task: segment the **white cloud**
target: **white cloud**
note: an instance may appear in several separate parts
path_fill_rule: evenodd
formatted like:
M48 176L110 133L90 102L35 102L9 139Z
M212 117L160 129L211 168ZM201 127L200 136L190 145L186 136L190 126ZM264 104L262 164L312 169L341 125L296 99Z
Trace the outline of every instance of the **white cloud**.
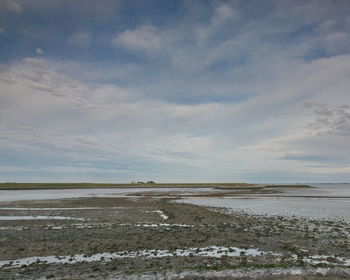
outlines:
M37 53L35 54L44 54L44 51L40 48L36 48L35 52Z
M350 31L349 33L343 32L337 32L327 35L324 39L324 43L325 47L329 54L330 53L335 53L348 52L350 44Z
M214 24L220 24L228 20L235 18L237 18L239 15L238 11L231 6L230 4L226 3L220 3L215 7L214 12L214 13L211 19L213 25Z
M143 25L133 30L126 30L118 34L112 41L112 46L117 47L121 47L132 51L153 52L158 51L161 47L161 39L158 35L158 32L156 28L150 25Z

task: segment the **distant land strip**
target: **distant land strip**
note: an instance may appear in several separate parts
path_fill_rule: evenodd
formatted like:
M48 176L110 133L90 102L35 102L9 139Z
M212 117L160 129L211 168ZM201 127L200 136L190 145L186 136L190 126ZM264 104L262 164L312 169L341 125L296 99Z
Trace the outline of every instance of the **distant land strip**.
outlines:
M0 184L0 190L23 190L46 189L75 189L98 188L206 188L229 189L253 189L276 188L284 187L297 188L307 188L312 187L308 185L298 184L290 184L280 185L282 184L271 185L240 183L153 183L146 183L142 182L136 183L25 183L5 182Z

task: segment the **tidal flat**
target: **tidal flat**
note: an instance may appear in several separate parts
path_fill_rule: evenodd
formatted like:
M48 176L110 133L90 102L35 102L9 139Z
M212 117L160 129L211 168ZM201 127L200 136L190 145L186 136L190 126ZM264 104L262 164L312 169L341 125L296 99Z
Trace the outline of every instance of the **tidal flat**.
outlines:
M0 199L0 279L183 279L350 279L350 222L340 219L315 219L304 217L269 215L259 215L226 208L191 204L189 199L223 199L227 197L264 196L278 196L286 194L283 190L276 188L234 188L216 189L207 187L201 188L132 189L119 191L117 188L112 191L77 190L73 193L65 190L62 195L51 196L53 190L49 190L49 196L45 196L45 191L33 190L29 200L20 194L30 191L15 190L17 199ZM5 194L10 197L9 190Z

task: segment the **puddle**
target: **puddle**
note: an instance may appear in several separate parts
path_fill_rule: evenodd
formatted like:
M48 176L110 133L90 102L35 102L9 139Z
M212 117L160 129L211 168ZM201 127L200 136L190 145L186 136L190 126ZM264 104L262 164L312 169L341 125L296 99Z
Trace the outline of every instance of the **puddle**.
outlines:
M113 253L100 253L89 255L78 254L74 255L58 256L37 256L13 260L4 260L0 261L0 267L19 267L23 265L30 265L35 263L40 264L72 264L82 262L89 262L100 261L107 262L115 259L144 257L149 258L176 257L200 256L207 257L220 258L224 256L229 257L250 256L254 257L267 255L274 256L278 259L281 255L277 253L261 251L257 249L245 249L233 247L209 246L211 247L197 248L189 248L173 250L152 250L130 251L124 251ZM350 259L347 259L331 256L314 255L316 256L310 256L303 258L304 262L311 264L318 264L333 265L339 262L343 266L350 266ZM330 257L335 261L328 261ZM295 254L292 258L296 259Z
M145 227L193 227L193 225L181 224L169 224L163 223L161 224L118 224L121 226L128 226Z
M89 228L102 229L110 228L113 226L107 225L108 226L96 224L98 225L88 224L72 224L74 225L66 226L57 226L51 225L53 226L39 227L1 227L0 225L0 230L16 230L20 231L25 230L32 230L36 229L45 230L55 230L76 229L80 229ZM166 223L154 224L146 224L144 223L134 224L128 223L130 224L114 224L114 226L126 226L143 227L147 228L148 227L152 228L161 227L169 228L174 227L194 227L193 225L183 224L170 224Z
M174 202L184 203L188 203L196 205L214 207L219 207L234 211L243 211L250 214L277 216L283 216L307 218L322 220L337 220L350 222L350 199L345 198L341 200L338 197L337 199L327 198L328 199L313 197L315 198L289 197L268 197L250 196L248 197L231 197L215 198L209 197L195 198L195 197L176 200Z
M25 190L0 190L0 201L36 200L57 199L73 198L90 197L136 197L132 195L138 193L147 195L148 194L156 193L159 195L166 195L171 193L172 196L178 194L189 195L212 192L220 192L220 190L216 190L208 187L206 188L159 188L162 186L160 184L158 188L98 188L76 189L47 189Z
M158 213L163 220L167 220L169 217L162 212L164 211L158 210L154 212Z
M4 221L21 220L85 220L82 218L69 217L61 216L0 216L0 220Z
M162 212L164 211L159 210L156 210L152 211L144 211L144 213L156 213L160 215L160 216L163 220L167 220L169 217Z
M82 262L105 261L105 262L120 258L131 258L142 257L155 258L179 256L185 257L190 256L202 256L218 258L225 256L237 257L243 254L251 256L257 256L267 254L274 254L270 252L265 252L255 249L244 249L233 247L228 247L210 246L212 247L196 248L191 248L172 250L152 250L130 251L125 251L113 253L101 253L90 255L85 255L81 254L62 256L37 256L13 260L6 260L0 261L0 267L6 266L17 267L24 265L30 265L35 263L58 264L72 264Z
M52 211L71 210L102 210L107 209L105 210L116 209L128 209L131 207L89 207L71 208L32 208L28 208L10 207L0 207L0 210L4 210L23 211L48 211L52 210Z

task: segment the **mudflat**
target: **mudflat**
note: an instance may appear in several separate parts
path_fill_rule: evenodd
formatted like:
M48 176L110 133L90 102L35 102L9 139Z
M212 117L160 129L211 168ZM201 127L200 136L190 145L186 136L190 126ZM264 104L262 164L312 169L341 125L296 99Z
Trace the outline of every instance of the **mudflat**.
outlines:
M235 212L220 208L213 208L176 202L177 199L186 198L186 194L159 191L147 192L142 191L125 197L89 197L58 199L28 200L5 202L0 203L0 279L7 279L257 279L350 279L350 224L343 221L330 221L288 217L249 215L242 212ZM257 190L252 188L243 192L264 192L271 193L271 188ZM197 196L213 196L222 197L223 193L209 192ZM239 195L241 191L237 190L226 195Z

